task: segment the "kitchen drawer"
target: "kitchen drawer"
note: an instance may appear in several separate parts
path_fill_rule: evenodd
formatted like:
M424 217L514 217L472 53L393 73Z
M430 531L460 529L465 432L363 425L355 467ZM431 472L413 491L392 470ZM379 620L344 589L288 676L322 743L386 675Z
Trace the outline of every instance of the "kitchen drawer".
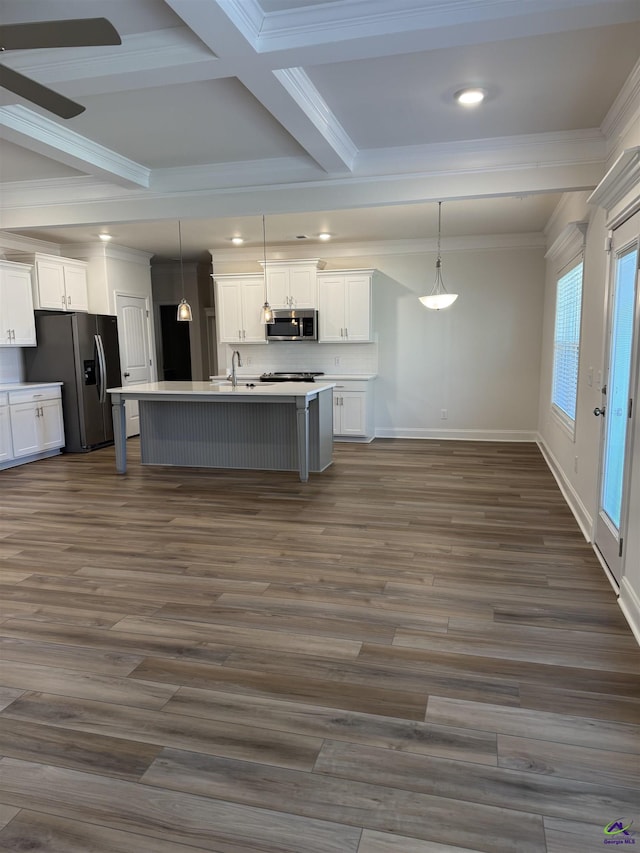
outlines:
M41 402L45 400L61 399L61 390L60 386L53 386L51 387L36 387L12 391L8 392L9 400L9 404L13 405L18 403Z
M332 379L335 383L335 389L333 390L358 391L365 392L369 390L370 385L367 380L345 380L341 381L337 379Z

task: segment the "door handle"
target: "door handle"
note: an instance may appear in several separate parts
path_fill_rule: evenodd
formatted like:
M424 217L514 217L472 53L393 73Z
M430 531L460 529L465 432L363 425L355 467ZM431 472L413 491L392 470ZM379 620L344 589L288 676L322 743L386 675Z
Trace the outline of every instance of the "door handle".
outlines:
M127 378L131 375L130 374L129 372L124 372L123 376L125 377L123 378Z
M601 407L598 407L594 408L593 413L596 416L604 416L605 412L605 407L599 408Z

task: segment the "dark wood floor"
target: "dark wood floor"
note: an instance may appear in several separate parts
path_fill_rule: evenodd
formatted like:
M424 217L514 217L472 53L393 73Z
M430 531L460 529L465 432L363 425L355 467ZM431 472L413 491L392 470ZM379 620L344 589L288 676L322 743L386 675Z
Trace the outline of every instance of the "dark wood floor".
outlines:
M46 460L0 473L0 756L0 850L57 853L400 853L508 852L587 853L604 849L606 824L634 820L640 844L640 653L607 581L535 445L379 440L370 445L337 445L333 468L302 485L294 474L141 468L134 440L128 475L115 475L113 449Z

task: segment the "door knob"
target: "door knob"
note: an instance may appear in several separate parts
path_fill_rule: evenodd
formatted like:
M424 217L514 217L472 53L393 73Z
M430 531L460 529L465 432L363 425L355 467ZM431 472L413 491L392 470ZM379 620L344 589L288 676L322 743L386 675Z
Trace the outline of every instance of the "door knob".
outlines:
M604 416L605 412L605 407L601 408L598 407L594 408L593 413L596 416Z
M128 372L126 372L122 375L124 375L124 378L128 378L130 375L130 373Z

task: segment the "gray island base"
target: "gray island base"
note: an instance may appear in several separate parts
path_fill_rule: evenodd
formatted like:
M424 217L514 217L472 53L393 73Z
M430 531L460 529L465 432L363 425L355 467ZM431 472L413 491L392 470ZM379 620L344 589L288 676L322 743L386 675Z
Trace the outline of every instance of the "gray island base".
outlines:
M139 401L141 462L147 465L292 471L298 470L301 481L306 482L310 472L321 472L331 464L333 439L333 384L290 382L249 386L239 380L236 388L227 383L193 382L158 382L108 389L112 402L117 472L126 473L126 434L125 401Z

